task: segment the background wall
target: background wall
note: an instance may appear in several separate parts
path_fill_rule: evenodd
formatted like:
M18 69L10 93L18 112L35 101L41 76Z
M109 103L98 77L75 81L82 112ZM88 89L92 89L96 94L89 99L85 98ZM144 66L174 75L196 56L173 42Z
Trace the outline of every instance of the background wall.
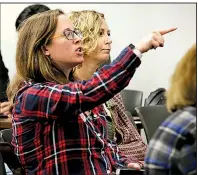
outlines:
M170 77L175 68L176 64L186 51L190 48L192 44L196 42L196 4L44 4L53 9L59 8L67 12L74 10L80 10L89 9L98 11L104 13L111 32L112 39L113 41L111 55L112 59L114 59L124 47L131 43L135 44L144 36L157 29L167 29L171 27L179 27L175 32L165 35L165 44L164 48L159 48L144 54L142 58L142 63L129 85L126 89L136 89L144 92L144 97L148 97L149 93L159 87L163 87L168 88ZM5 64L9 69L9 75L11 79L15 72L15 52L17 36L15 29L15 21L21 11L30 4L1 4L1 48L3 57Z

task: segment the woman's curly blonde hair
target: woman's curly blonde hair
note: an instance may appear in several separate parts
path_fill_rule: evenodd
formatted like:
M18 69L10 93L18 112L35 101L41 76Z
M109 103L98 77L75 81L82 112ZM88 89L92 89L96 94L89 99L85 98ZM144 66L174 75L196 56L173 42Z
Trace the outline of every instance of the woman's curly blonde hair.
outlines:
M83 36L83 44L84 54L85 56L88 55L96 49L97 45L97 41L99 37L100 29L102 22L104 19L104 14L97 12L93 10L83 10L81 11L74 11L69 14L69 17L72 22L73 22L74 26L82 32Z

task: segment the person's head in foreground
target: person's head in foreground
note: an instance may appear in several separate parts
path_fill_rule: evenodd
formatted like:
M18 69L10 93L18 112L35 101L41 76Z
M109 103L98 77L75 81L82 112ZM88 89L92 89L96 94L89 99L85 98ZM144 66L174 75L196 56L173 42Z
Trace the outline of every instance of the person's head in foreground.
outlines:
M197 90L197 84L196 80L197 76L196 69L197 57L196 48L196 44L194 44L183 57L178 64L174 73L172 76L169 89L167 92L167 107L170 112L185 108L187 106L196 106L197 102L197 96L196 98Z
M197 61L196 44L194 44L179 62L171 78L170 86L166 94L167 98L167 108L172 114L161 125L157 130L155 134L149 144L148 151L145 160L146 174L151 175L162 175L160 174L175 175L180 174L185 175L196 174L197 156L196 141L197 143L196 135L196 131L197 95L197 89L196 80L197 76L196 69Z

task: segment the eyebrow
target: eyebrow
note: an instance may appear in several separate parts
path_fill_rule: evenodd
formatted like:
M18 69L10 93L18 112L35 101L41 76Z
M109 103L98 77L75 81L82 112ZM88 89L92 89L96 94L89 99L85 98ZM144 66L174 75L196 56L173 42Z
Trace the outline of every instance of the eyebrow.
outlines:
M68 28L63 29L66 30L73 30L75 29Z
M103 27L102 29L101 27L100 30L104 31ZM109 29L107 32L111 32Z

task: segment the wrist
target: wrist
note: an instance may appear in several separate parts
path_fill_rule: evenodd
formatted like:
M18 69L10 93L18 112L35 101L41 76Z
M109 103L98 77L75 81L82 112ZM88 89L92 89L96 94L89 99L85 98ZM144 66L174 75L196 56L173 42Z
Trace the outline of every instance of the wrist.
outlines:
M138 44L136 45L136 49L138 49L139 50L141 54L145 52L144 51L142 47Z

